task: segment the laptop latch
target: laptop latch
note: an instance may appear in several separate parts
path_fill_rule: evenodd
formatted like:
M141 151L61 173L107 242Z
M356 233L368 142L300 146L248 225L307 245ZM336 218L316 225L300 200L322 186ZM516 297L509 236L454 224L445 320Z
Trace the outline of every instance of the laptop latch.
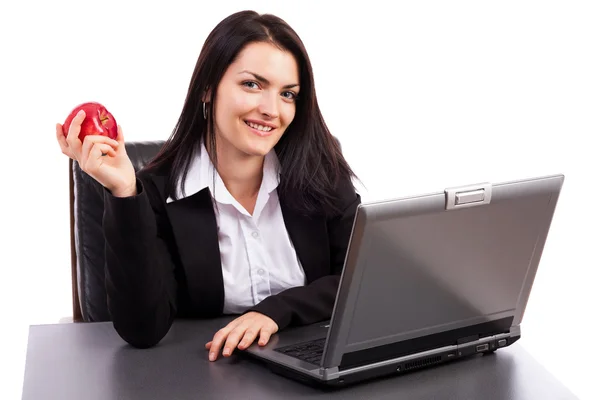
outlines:
M449 210L482 205L489 204L491 200L492 190L492 185L489 183L483 183L481 184L449 188L445 190L446 200L446 210Z

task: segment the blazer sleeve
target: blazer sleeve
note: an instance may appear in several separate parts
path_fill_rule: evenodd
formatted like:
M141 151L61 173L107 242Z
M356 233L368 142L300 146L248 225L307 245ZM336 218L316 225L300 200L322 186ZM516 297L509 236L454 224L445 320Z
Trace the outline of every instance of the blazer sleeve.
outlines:
M176 314L177 285L174 272L175 266L169 251L165 238L161 237L161 224L166 223L164 208L160 206L160 194L149 180L142 179L137 176L137 195L124 198L115 197L108 190L104 189L104 204L103 227L105 238L105 254L106 258L105 275L108 309L115 329L122 339L137 348L148 348L158 343L168 333Z
M327 231L328 231L331 274L317 279L305 286L295 287L286 290L276 295L269 296L255 306L245 312L254 311L264 314L274 320L280 330L290 325L304 325L319 322L330 318L332 313L344 264L348 244L357 208L361 201L361 197L355 190L352 184L350 180L339 189L342 212L332 217L327 219Z

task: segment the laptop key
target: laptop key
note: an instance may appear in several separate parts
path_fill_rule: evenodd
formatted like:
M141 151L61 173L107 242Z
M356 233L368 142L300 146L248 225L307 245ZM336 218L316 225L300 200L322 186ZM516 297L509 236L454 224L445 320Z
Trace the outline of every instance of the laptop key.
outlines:
M325 342L325 338L316 340L297 344L276 349L274 350L279 352L298 359L317 365L320 361L322 357Z

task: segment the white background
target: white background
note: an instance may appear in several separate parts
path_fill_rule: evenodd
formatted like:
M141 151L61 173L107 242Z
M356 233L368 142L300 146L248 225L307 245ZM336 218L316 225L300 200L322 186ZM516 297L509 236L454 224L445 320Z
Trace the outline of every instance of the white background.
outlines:
M281 16L301 35L313 62L319 103L330 129L342 141L345 154L367 189L360 188L365 200L442 191L445 187L485 181L495 182L564 172L566 179L524 321L522 345L553 374L582 399L599 399L592 360L598 356L598 283L599 213L598 152L600 87L600 11L593 1L425 1L396 3L377 1L355 3L259 1L173 2L57 1L1 2L0 15L1 226L1 301L3 381L0 388L2 399L20 398L29 324L56 323L71 313L71 297L67 161L55 143L54 124L63 120L74 105L90 99L104 103L123 127L126 140L166 139L175 125L199 51L209 31L228 14L248 8Z

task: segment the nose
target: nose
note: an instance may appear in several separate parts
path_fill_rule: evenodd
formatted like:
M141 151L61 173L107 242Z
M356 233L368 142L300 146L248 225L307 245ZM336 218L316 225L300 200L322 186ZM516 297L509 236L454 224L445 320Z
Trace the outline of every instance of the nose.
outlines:
M259 105L258 110L263 116L273 119L278 118L279 114L278 103L279 99L277 94L270 93L269 91L265 91L262 97Z

